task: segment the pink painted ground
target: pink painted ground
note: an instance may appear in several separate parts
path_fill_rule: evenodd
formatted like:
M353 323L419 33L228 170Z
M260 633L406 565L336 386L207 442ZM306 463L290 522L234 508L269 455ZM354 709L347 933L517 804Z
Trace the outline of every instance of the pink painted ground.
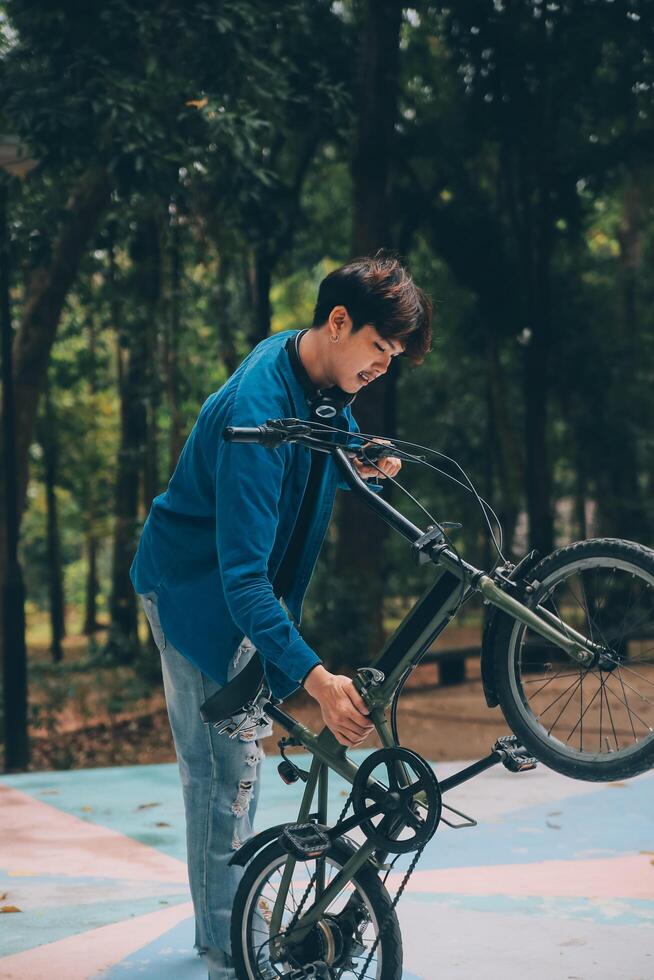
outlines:
M179 922L193 914L192 905L188 903L119 922L25 951L0 960L0 979L5 980L87 980L101 971L109 968L170 929Z
M138 880L188 886L186 864L103 826L84 821L10 787L0 785L0 809L2 813L2 836L0 840L0 867L10 875L65 875Z
M651 855L633 854L610 858L564 861L547 861L534 863L443 869L416 870L408 882L407 893L452 893L466 895L490 895L556 897L611 898L637 899L654 901L654 866ZM389 876L388 885L391 890L398 888L402 878L401 873Z

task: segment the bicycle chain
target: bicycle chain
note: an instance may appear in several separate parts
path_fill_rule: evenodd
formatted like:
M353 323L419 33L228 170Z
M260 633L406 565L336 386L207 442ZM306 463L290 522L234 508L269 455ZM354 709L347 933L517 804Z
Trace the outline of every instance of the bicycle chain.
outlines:
M397 906L412 874L428 842L426 840L416 852L403 879L400 884L387 914L380 923L377 935L364 963L363 967L356 980L364 980L367 969L391 920ZM297 922L309 895L317 879L318 871L316 870L312 876L296 910L285 932L290 932ZM353 787L336 822L336 826L343 820L351 804L354 791ZM338 980L343 974L344 966L334 975L334 980Z

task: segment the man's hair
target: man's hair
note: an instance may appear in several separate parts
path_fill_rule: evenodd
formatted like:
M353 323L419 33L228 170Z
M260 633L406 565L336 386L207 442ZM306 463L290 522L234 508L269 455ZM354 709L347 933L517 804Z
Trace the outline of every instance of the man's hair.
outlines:
M405 353L413 363L419 364L431 348L431 328L432 306L428 297L413 281L406 268L393 256L378 251L377 255L358 258L330 273L320 284L313 319L313 328L325 324L333 308L340 305L346 308L352 321L354 333L366 325L372 325L382 337L396 339L405 343Z

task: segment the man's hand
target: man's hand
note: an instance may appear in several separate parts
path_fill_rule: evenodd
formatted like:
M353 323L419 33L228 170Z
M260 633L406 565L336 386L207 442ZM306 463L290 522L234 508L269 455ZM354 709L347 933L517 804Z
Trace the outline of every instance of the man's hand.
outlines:
M367 479L373 478L382 479L386 478L386 476L395 477L401 468L402 463L399 458L391 456L385 457L378 459L375 466L371 466L360 460L354 458L353 463L358 473L362 478ZM377 438L362 445L362 449L375 443L382 444L390 444L391 441Z
M350 678L344 675L331 674L320 663L310 671L304 682L304 687L313 698L318 701L325 724L332 732L340 743L352 747L358 745L374 728L368 717L368 709Z

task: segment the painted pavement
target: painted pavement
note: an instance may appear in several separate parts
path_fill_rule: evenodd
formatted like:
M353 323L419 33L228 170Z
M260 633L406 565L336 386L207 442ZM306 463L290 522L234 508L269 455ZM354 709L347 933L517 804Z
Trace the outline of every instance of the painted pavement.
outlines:
M443 825L426 849L398 907L404 942L405 980L654 980L654 772L624 783L601 785L573 781L543 769L512 775L499 766L447 794L444 801L478 818L479 827L454 831ZM31 774L0 778L0 906L15 905L21 912L0 914L0 979L5 980L203 980L207 973L193 951L193 923L186 876L181 792L175 765L148 766ZM285 787L276 773L277 757L264 760L257 829L295 817L302 786ZM340 811L347 786L335 778L330 791L333 815ZM393 893L411 857L402 857L388 883ZM436 764L437 776L444 778L465 763Z

